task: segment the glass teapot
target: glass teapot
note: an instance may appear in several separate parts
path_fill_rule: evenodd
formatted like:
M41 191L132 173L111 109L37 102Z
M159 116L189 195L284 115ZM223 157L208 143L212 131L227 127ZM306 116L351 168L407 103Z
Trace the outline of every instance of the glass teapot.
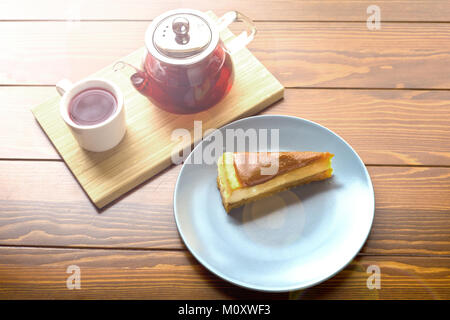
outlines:
M139 92L147 97L156 106L168 112L180 114L196 113L205 110L219 102L231 89L234 78L234 71L231 55L247 45L255 37L256 29L251 19L236 11L227 12L216 22L203 12L189 9L178 9L169 11L157 17L148 27L145 36L145 42L147 50L140 70L122 61L115 64L115 70L121 69L125 66L131 67L133 72L130 78L133 85ZM246 25L246 30L225 45L220 38L219 33L235 21L243 21Z

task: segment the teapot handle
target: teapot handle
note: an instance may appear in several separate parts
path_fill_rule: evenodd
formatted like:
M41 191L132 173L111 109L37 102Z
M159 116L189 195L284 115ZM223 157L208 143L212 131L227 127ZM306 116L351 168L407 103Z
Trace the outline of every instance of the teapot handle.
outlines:
M247 31L244 31L232 40L228 42L225 45L226 50L231 54L236 52L243 48L254 39L257 31L256 27L253 21L248 17L237 11L229 11L219 18L217 22L219 33L226 28L232 23L238 21L243 21L247 27Z

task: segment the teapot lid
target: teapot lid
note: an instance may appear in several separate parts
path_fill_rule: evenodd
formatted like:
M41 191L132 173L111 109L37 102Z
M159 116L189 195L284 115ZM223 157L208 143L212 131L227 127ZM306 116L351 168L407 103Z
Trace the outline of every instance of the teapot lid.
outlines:
M192 64L200 61L211 53L217 46L219 39L219 34L213 21L206 15L200 11L188 9L178 9L169 11L157 17L148 28L146 32L146 45L149 53L157 59L170 64L183 65Z

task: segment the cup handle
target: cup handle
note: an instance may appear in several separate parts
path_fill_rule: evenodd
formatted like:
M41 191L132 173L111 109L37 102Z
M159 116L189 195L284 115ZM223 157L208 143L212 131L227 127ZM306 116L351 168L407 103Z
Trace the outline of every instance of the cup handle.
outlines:
M60 80L56 85L56 89L57 91L61 96L65 94L64 93L70 90L70 89L73 85L71 81L67 79L62 79L64 80Z
M238 51L243 48L254 39L257 31L256 27L253 21L248 17L241 13L237 11L231 11L226 13L219 19L217 23L219 32L220 32L230 25L232 23L238 21L242 21L245 23L247 30L243 32L236 37L225 45L227 51L232 54Z

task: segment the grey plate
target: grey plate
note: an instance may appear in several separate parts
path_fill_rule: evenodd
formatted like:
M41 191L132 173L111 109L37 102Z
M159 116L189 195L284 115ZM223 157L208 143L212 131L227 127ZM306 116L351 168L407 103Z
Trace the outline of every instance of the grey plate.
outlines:
M174 215L179 232L185 244L198 261L216 275L239 286L262 291L279 292L306 288L317 284L333 276L345 267L361 249L370 231L374 215L374 194L371 181L363 162L351 147L340 137L324 127L310 121L294 117L269 115L251 117L236 121L219 130L226 140L225 129L279 129L279 146L281 151L297 150L314 151L328 151L335 154L332 163L335 175L330 179L298 187L233 210L228 214L224 210L216 183L217 169L215 164L183 164L174 191ZM192 160L193 154L215 139L204 139L189 156L186 162Z

